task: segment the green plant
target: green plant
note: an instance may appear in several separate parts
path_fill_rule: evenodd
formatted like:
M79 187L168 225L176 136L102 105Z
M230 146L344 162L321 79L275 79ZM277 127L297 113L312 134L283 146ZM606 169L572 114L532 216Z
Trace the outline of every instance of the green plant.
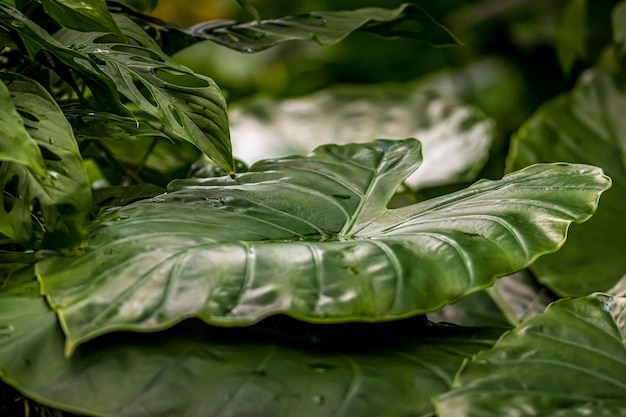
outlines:
M595 69L569 94L545 106L514 137L505 177L443 191L443 187L474 179L486 160L486 148L494 137L493 124L479 111L433 93L402 86L354 90L338 89L315 97L355 118L351 102L378 100L426 114L410 131L445 125L455 137L449 141L424 141L434 151L446 144L473 143L480 150L461 159L455 170L425 177L412 177L422 162L422 145L417 139L367 137L365 143L323 144L307 155L260 160L248 167L233 160L225 101L214 81L177 63L170 54L204 39L244 52L259 51L290 40L310 40L326 46L356 31L421 39L441 46L458 42L452 34L416 5L313 13L263 21L248 0L238 2L257 19L249 23L207 22L186 31L117 2L48 0L0 2L4 70L0 74L0 187L1 191L0 378L31 399L60 412L99 416L314 415L428 416L501 415L507 411L544 414L618 412L624 408L624 299L615 294L587 294L614 286L623 272L616 267L592 282L574 274L570 260L559 275L545 273L559 256L581 257L581 236L554 256L538 258L562 247L571 224L586 222L597 209L600 195L611 187L610 173L616 182L607 212L597 212L602 224L616 229L621 176L618 153L591 145L580 161L580 131L602 138L618 131L619 116L594 115L582 93L601 87L602 99L623 102L618 79L611 70ZM259 119L278 129L272 101L250 101L234 125ZM585 297L555 302L540 316L543 290L529 276L508 276L527 267L552 290ZM471 325L477 304L490 306L481 327L437 325L428 320L443 317ZM548 140L558 141L548 156L541 155ZM590 227L574 227L573 232L594 233ZM606 248L593 257L616 256ZM617 57L624 40L616 35ZM521 300L523 290L530 292L531 301ZM569 71L574 58L563 58Z

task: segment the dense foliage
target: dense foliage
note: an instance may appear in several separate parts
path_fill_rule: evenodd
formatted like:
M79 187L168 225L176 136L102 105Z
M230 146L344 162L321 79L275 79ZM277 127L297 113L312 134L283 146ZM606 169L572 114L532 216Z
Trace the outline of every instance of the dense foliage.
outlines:
M395 4L295 14L267 19L248 0L237 1L252 21L210 20L185 29L150 15L157 1L51 0L0 0L0 380L0 410L4 415L167 416L379 416L622 415L626 407L626 291L624 287L624 114L626 103L622 73L626 47L626 2L559 0L492 11L485 2L433 5L434 12L471 39L467 46L417 4ZM227 107L219 82L199 72L189 54L224 48L247 54L223 63L222 75L264 55L255 71L264 75L271 50L285 54L282 72L298 71L288 56L311 45L344 45L345 58L356 51L355 74L384 46L392 64L394 43L419 50L411 59L429 64L428 47L457 45L456 51L473 50L480 44L479 24L499 19L514 28L529 10L532 16L558 16L552 24L554 61L564 89L570 76L572 90L550 99L522 123L534 103L517 106L506 102L523 91L516 67L500 57L480 59L464 67L411 80L380 77L402 83L336 86L296 98L253 96ZM230 96L245 97L252 84L224 78ZM328 84L351 76L348 68L326 73ZM370 39L367 53L350 39ZM467 83L468 77L486 77L485 82ZM337 68L332 53L325 64Z

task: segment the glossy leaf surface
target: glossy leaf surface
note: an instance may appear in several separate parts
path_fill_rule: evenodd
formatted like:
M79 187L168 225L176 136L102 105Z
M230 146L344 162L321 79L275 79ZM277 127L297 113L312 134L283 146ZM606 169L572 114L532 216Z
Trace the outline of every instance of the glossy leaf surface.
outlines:
M110 335L94 343L83 345L70 360L63 356L64 337L54 314L40 298L3 297L0 304L0 377L38 402L75 413L109 417L234 416L282 416L286 417L356 415L364 417L386 415L430 416L432 412L431 397L448 390L454 375L464 360L482 349L490 347L501 331L446 328L420 329L421 336L414 335L421 325L412 321L399 324L315 326L292 322L274 321L243 329L217 329L198 322L186 322L166 331L153 334L126 334Z
M37 172L41 174L45 173L45 165L43 158L35 140L30 136L24 125L22 117L18 112L11 97L11 93L5 85L1 82L0 87L0 133L2 140L0 140L0 161L9 161L25 165Z
M398 138L417 137L423 145L424 162L422 167L407 179L409 186L421 188L427 186L474 181L487 159L490 147L495 136L494 123L478 109L449 98L445 98L411 84L390 84L386 85L347 85L333 87L305 97L279 101L260 96L230 108L231 132L234 154L248 163L289 154L304 154L325 143L341 144L355 142L367 142L377 138Z
M571 94L554 99L539 109L521 128L513 138L512 147L507 163L509 171L540 162L561 161L590 164L602 167L614 181L614 187L603 199L602 207L590 223L571 231L567 244L558 253L538 260L532 267L538 279L562 295L586 295L595 291L604 291L613 286L626 270L626 209L623 203L626 198L626 167L623 154L626 150L626 120L623 116L626 111L626 95L617 81L609 72L599 69L593 69L583 74Z
M325 145L308 156L258 162L234 181L227 177L172 182L166 194L109 212L94 223L87 252L80 257L50 257L37 266L42 285L68 336L68 354L81 342L114 329L160 330L193 315L213 324L228 326L249 325L269 315L282 313L311 322L377 321L395 319L435 310L472 292L491 285L496 277L524 268L542 254L556 250L563 243L569 223L585 221L595 209L599 194L611 184L597 167L558 164L532 167L496 181L481 181L462 191L391 211L385 207L399 183L421 163L419 142L410 139L403 141L377 141L369 144Z
M369 7L346 11L315 12L272 19L242 23L231 21L211 21L199 24L185 30L163 23L165 30L161 33L164 51L171 54L199 41L210 40L232 49L247 53L258 52L287 41L312 41L324 46L337 43L355 31L364 31L387 37L405 37L423 40L435 45L456 45L460 43L448 30L436 21L419 6L412 4L404 4L395 9L387 9L376 7Z
M93 59L97 64L99 69L111 79L120 93L129 100L140 110L162 124L166 134L191 142L203 152L227 171L234 171L228 128L225 100L215 82L209 78L194 73L187 68L177 64L162 52L154 42L141 28L125 17L117 17L118 24L126 36L133 40L132 44L126 44L119 39L96 32L84 33L65 29L58 32L55 36L59 42Z
M105 0L40 0L47 14L64 27L87 32L91 31L110 32L123 36L123 35L109 11Z
M33 169L28 165L5 161L0 166L0 189L3 193L0 208L0 232L19 243L61 249L81 245L86 237L88 217L91 201L91 192L80 154L70 126L56 103L43 87L31 79L16 74L2 73L0 79L6 84L16 111L20 113L26 140L34 145L45 163L45 168L43 172Z
M25 52L34 62L38 56L42 57L41 51L47 52L50 56L55 58L55 70L60 77L75 87L77 94L85 100L82 90L75 85L76 82L70 74L70 69L77 72L81 80L91 91L93 95L89 101L92 106L119 114L128 115L129 111L123 105L113 81L99 69L92 57L81 54L61 44L42 28L18 10L7 3L0 1L0 24L6 29L17 33L24 44ZM43 59L43 65L52 65L48 59Z
M626 330L626 299L598 294L580 299L558 301L550 306L546 311L503 336L491 350L481 352L465 366L457 377L452 391L439 397L436 403L437 415L441 417L485 417L509 415L526 416L622 416L626 407L626 349L624 345Z

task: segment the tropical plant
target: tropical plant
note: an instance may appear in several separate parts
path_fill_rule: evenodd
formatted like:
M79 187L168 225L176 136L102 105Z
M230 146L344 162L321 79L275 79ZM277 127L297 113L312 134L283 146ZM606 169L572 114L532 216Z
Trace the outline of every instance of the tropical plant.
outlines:
M357 31L423 40L435 45L458 44L456 37L418 6L406 3L394 9L370 7L349 11L317 12L263 20L249 1L237 0L255 19L249 23L206 22L185 30L145 14L156 2L106 2L99 0L0 1L1 55L0 114L0 378L4 383L1 408L8 413L105 416L215 416L285 415L384 416L555 415L617 415L624 409L625 299L621 297L620 240L608 239L621 233L620 198L622 173L619 116L624 100L617 71L623 56L623 5L615 9L614 66L588 70L571 93L546 104L515 134L503 178L473 182L487 160L487 148L496 141L494 123L481 110L415 84L356 88L341 87L289 102L254 98L234 109L233 130L241 141L258 134L288 142L295 126L327 126L326 140L291 141L308 155L263 157L249 165L233 158L225 100L215 81L176 62L170 55L204 39L249 54L295 39L330 45ZM453 169L427 159L469 146L467 154L454 157ZM604 170L616 181L589 226L573 226L571 241L563 247L571 224L588 221L612 183ZM564 68L570 71L577 56L565 41L560 50ZM557 301L543 311L556 294L582 296ZM579 19L577 1L563 17ZM315 111L290 112L299 106ZM597 260L615 260L608 267ZM369 126L362 120L382 120Z

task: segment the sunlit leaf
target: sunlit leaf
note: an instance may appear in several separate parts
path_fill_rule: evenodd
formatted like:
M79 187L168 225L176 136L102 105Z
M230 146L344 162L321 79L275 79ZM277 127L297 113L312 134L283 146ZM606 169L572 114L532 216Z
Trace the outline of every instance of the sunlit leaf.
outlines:
M419 143L411 139L404 141L378 141L369 144L325 145L306 157L261 161L234 181L227 177L176 181L168 188L168 193L112 211L94 223L85 255L74 257L49 257L37 265L44 291L66 330L68 355L81 342L115 329L150 331L162 329L193 315L213 324L228 326L248 325L272 314L284 313L302 320L320 323L391 320L430 311L492 284L495 278L523 268L540 256L561 246L570 223L587 220L595 210L599 194L611 184L597 167L556 164L531 167L496 181L481 181L462 191L391 211L385 207L400 182L414 171L421 161Z
M532 267L539 280L562 295L586 295L595 291L604 291L613 286L626 270L626 207L623 203L626 197L626 174L623 155L626 150L626 97L619 82L607 70L593 69L583 74L570 94L553 99L538 110L520 129L513 137L511 152L507 162L508 170L512 171L534 163L558 161L591 164L601 167L613 178L615 186L603 199L602 207L590 223L572 230L567 243L558 253L538 260Z
M123 36L123 35L109 11L105 0L40 0L47 14L64 27L86 32L93 31L110 32Z
M86 237L88 217L91 201L91 195L87 175L82 164L82 160L70 126L56 103L43 87L30 79L16 74L2 73L0 77L8 87L16 110L21 114L27 137L23 139L34 143L42 153L45 161L45 172L41 173L17 162L3 162L0 166L0 188L3 192L0 208L0 232L18 242L31 245L63 249L81 245Z
M290 154L304 154L325 143L345 144L353 142L367 142L377 138L397 138L416 137L422 142L424 157L423 166L406 180L409 185L420 188L427 186L474 181L487 159L490 146L495 136L494 123L478 109L449 98L445 98L412 84L391 84L387 85L346 85L333 87L305 97L280 101L261 96L231 107L230 112L232 141L234 155L249 163Z
M504 335L491 350L483 351L467 363L455 380L453 390L439 397L436 403L437 417L539 416L623 416L626 409L626 349L624 343L626 332L626 299L599 294L580 299L557 301L542 314Z
M212 21L201 23L185 30L162 22L161 39L163 50L170 54L200 41L209 40L242 52L258 52L287 41L301 40L315 42L324 46L333 44L342 40L355 31L364 31L387 37L405 37L417 39L441 46L457 45L460 43L455 36L420 7L413 4L404 4L395 9L387 9L376 7L369 7L346 11L333 11L315 12L273 19L240 23L232 21Z

